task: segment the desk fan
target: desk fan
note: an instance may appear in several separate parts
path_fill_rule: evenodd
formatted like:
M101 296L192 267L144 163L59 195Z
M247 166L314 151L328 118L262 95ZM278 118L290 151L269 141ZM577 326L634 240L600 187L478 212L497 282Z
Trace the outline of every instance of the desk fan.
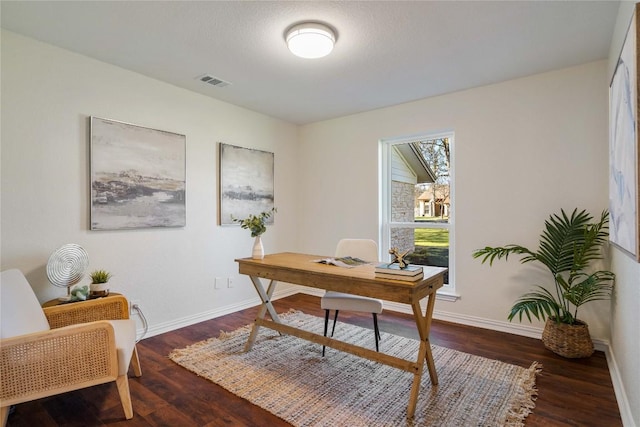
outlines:
M70 288L81 280L89 264L87 252L80 246L76 244L66 244L57 249L49 258L46 269L49 281L55 286L67 289L67 296L59 298L62 301L67 301L71 299L71 292Z

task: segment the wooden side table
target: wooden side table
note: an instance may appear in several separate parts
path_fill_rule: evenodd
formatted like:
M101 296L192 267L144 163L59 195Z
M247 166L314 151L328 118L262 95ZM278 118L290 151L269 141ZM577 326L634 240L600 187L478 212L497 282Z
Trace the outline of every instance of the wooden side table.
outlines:
M43 310L52 329L58 328L74 324L78 324L104 320L116 320L129 319L129 304L126 298L121 294L111 292L108 296L84 301L68 302L62 302L57 299L50 300L42 304ZM139 378L142 374L137 349L135 345L131 361L135 376Z

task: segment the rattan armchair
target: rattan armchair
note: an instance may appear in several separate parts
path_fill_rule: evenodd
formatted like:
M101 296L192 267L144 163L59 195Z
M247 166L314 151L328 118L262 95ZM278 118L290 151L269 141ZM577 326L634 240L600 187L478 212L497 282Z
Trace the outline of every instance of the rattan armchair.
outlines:
M1 322L0 327L0 417L3 426L7 423L9 406L112 381L116 382L126 419L133 418L133 412L128 380L128 371L130 364L136 376L142 375L135 345L136 334L134 321L128 319L128 305L125 297L109 299L114 301L111 314L105 314L100 300L61 305L43 310L25 277L20 271L15 269L2 272L0 283ZM120 320L103 320L111 318Z

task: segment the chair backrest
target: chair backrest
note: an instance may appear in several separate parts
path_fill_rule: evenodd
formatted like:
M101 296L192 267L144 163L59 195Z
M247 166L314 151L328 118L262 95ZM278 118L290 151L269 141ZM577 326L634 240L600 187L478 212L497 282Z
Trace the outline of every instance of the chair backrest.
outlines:
M372 262L376 262L379 260L378 245L374 240L368 239L343 239L338 242L335 254L336 257L350 256L359 258L365 261Z
M16 269L2 271L0 278L0 338L7 338L51 329L37 298L27 280L20 270Z

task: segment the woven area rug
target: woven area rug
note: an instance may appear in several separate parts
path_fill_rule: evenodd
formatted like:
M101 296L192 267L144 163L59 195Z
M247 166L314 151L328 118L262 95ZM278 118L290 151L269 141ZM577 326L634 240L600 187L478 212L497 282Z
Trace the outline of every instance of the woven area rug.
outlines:
M291 336L281 336L274 330L261 328L252 350L245 354L244 349L251 326L246 326L230 333L222 332L219 338L208 339L183 349L176 349L168 356L177 363L296 426L521 426L533 408L536 394L535 375L542 368L535 362L528 369L432 345L439 382L437 388L431 385L426 364L414 418L408 421L406 414L413 374L327 347L325 358L321 357L322 346ZM380 351L409 360L415 360L420 342L382 332ZM334 337L344 341L373 348L373 330L338 322ZM323 319L295 311L280 315L283 323L321 334L323 329Z

